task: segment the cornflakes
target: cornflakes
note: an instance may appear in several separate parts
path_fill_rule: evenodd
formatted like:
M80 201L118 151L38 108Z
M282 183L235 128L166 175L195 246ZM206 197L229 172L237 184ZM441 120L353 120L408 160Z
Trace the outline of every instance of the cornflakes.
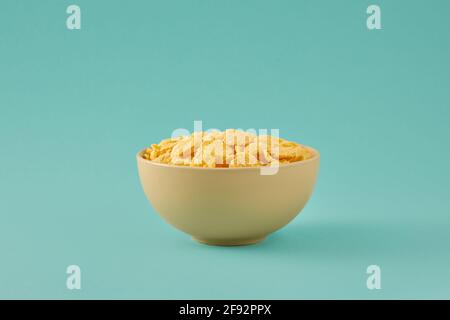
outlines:
M314 156L313 151L297 143L285 140L277 137L260 135L260 136L240 130L228 129L224 131L196 132L187 136L181 136L163 140L158 144L153 144L143 152L143 158L154 162L174 165L211 168L253 167L296 162L306 160Z

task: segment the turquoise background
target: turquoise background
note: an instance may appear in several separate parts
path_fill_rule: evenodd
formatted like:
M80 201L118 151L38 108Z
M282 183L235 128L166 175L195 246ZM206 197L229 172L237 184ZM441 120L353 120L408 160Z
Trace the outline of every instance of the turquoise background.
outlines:
M0 298L287 298L292 299L315 298L450 298L450 148L450 37L450 1L356 1L269 1L257 0L119 1L1 0L0 11ZM314 146L322 152L321 172L313 198L297 219L259 245L244 247L211 247L198 244L161 220L148 203L138 181L135 152L166 137L176 128L192 129L194 120L202 120L204 128L280 128L280 136ZM382 30L369 31L366 27L366 7L374 2L382 7ZM73 2L82 8L82 29L73 31L66 29L66 7ZM372 263L382 267L382 290L366 289L366 267ZM82 268L82 290L66 289L66 266L76 264Z

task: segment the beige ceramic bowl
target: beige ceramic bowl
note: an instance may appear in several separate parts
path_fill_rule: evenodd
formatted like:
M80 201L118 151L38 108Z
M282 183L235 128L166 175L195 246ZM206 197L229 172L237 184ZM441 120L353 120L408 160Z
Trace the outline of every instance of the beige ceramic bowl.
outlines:
M138 170L142 186L147 197L158 213L171 225L189 234L196 240L202 243L214 245L242 245L256 243L262 240L269 234L279 229L289 223L302 210L312 193L318 172L319 164L319 153L311 148L316 155L312 158L304 161L281 165L277 173L273 175L260 175L260 168L201 168L177 166L156 163L142 158L143 150L137 154Z

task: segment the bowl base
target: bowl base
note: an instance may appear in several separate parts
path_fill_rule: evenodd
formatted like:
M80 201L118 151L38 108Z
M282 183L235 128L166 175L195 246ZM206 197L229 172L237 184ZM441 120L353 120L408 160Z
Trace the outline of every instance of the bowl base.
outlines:
M241 239L225 240L209 239L205 239L194 237L192 237L192 239L200 243L213 246L239 246L250 245L258 243L262 241L267 237L265 236L261 237L248 239Z

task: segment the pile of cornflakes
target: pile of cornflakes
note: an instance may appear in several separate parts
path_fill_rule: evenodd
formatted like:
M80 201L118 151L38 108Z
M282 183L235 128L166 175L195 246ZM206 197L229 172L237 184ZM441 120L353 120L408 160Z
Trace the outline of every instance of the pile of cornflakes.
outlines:
M143 152L143 158L149 160L160 163L175 165L212 168L253 167L274 165L295 162L305 160L313 157L313 151L299 144L276 137L265 135L257 135L240 130L228 129L224 131L196 132L187 136L181 136L164 140L157 144L153 144Z

